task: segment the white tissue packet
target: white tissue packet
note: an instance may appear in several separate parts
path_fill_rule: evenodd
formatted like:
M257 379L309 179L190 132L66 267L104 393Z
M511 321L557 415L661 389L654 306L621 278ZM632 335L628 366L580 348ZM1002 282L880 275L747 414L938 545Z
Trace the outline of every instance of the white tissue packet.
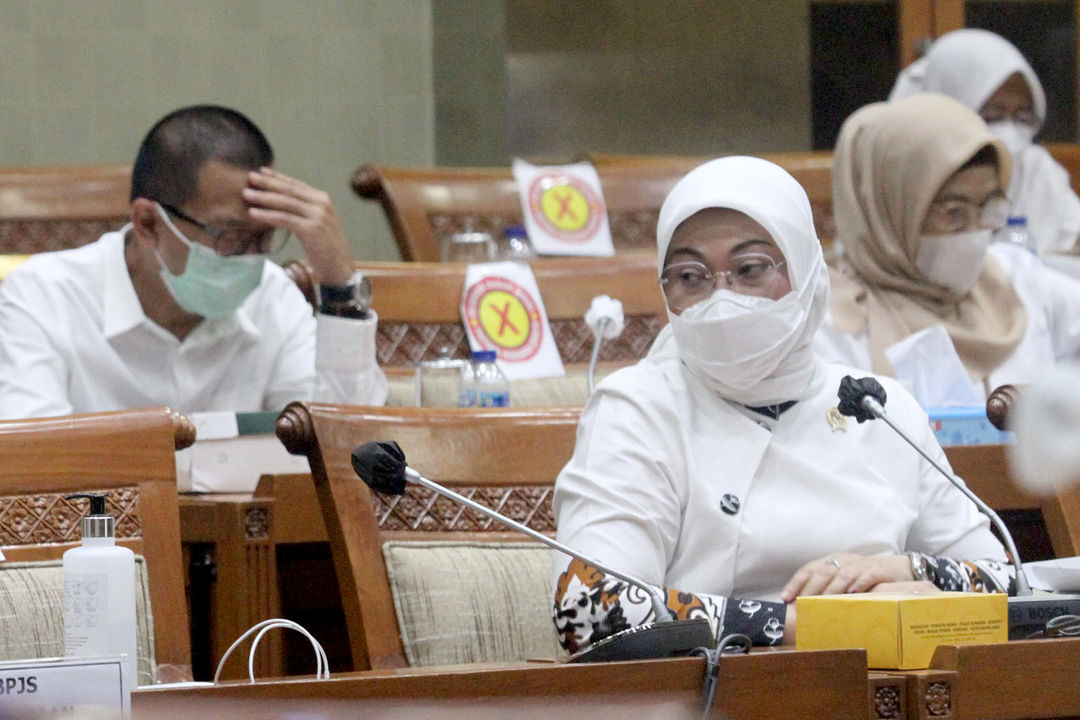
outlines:
M885 353L893 366L898 380L912 391L917 400L924 409L963 406L977 406L985 404L985 399L976 390L955 350L950 337L942 326L931 326L915 333L886 349Z

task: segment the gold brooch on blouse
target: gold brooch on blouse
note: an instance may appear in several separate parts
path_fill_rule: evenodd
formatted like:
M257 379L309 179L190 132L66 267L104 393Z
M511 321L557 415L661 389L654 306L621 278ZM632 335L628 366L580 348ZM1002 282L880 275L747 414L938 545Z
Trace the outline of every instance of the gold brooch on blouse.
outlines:
M842 431L846 432L846 417L839 412L838 407L834 406L827 410L826 414L826 418L831 431Z

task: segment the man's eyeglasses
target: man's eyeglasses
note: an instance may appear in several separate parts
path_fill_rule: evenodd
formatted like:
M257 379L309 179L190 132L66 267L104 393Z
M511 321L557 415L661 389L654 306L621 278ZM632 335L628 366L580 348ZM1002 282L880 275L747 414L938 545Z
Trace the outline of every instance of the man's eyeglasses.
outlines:
M159 203L163 209L177 218L195 226L214 241L213 248L216 253L224 257L244 255L253 251L259 254L272 254L282 249L289 238L290 233L287 229L269 227L263 230L255 231L250 228L235 226L218 227L200 222L173 206L163 203Z
M765 254L747 254L732 258L732 270L711 271L701 262L692 260L676 262L665 267L660 277L660 281L666 296L673 306L686 307L708 298L716 287L717 280L722 277L729 288L737 292L747 292L752 295L754 291L768 287L785 265L786 261L777 262Z
M1009 213L1009 202L1006 196L1000 192L992 195L981 204L965 199L949 199L933 202L930 207L929 220L938 233L953 233L975 228L996 229L1004 225Z

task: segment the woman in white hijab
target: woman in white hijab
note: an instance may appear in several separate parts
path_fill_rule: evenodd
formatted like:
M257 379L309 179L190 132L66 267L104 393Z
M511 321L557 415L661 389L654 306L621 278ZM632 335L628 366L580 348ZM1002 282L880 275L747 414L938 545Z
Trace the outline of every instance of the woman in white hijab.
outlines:
M973 506L883 423L851 423L837 411L837 387L849 369L824 363L815 356L811 340L827 309L829 281L805 191L786 171L760 158L730 157L707 162L679 181L662 206L658 226L658 272L671 319L645 360L611 375L598 386L582 416L574 455L557 480L554 501L560 540L622 571L667 589L668 604L678 617L706 617L718 633L743 632L762 645L792 640L795 596L901 587L920 579L947 588L997 589L1006 582L1003 550ZM574 651L612 632L653 619L649 601L593 568L555 556L555 622L564 647ZM943 463L944 457L919 406L893 381L882 378L892 415ZM944 558L989 558L979 565Z
M1026 218L1031 248L1041 254L1074 249L1080 236L1080 199L1072 189L1067 171L1042 147L1032 142L1046 118L1046 101L1042 85L1030 65L1014 45L994 33L978 29L962 29L945 34L934 42L924 57L901 71L890 95L890 101L923 92L934 92L951 96L979 114L1012 153L1013 168L1009 194L1010 216Z

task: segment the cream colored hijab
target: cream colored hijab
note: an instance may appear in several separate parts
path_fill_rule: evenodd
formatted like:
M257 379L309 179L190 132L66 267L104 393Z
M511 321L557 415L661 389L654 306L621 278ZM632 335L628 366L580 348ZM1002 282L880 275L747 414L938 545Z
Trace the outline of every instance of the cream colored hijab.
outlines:
M833 197L837 234L845 255L842 271L831 271L833 290L830 307L837 330L853 335L867 329L874 372L895 374L883 350L924 327L943 324L971 378L979 382L1011 354L1023 336L1027 320L1026 311L1003 268L988 255L981 274L970 292L962 296L928 282L915 267L922 223L937 192L976 152L989 145L996 150L1001 188L1007 191L1011 168L1008 150L986 127L980 117L957 101L938 94L920 94L893 102L868 105L851 115L842 127L834 155Z

